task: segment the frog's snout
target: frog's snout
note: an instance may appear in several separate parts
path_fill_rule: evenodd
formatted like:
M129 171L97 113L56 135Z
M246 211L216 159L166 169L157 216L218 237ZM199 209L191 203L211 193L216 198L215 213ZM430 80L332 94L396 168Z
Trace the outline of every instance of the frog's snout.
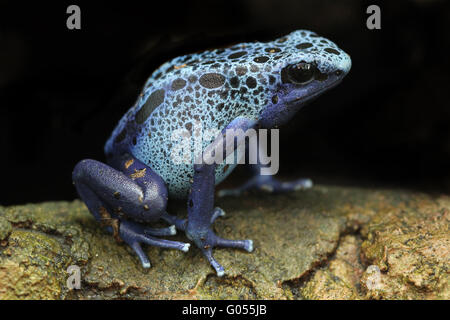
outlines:
M342 56L341 59L338 64L338 69L343 71L344 75L345 75L350 71L352 64L352 62L350 56L346 53L342 52Z

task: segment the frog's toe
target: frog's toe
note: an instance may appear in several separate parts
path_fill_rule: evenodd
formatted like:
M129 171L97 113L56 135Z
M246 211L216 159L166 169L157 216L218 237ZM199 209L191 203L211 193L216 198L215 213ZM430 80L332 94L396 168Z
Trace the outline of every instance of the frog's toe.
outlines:
M213 248L223 247L224 248L236 248L246 250L248 253L253 251L253 240L235 240L225 239L220 237L216 235L212 229L210 229L207 231L193 230L188 227L186 233L187 237L192 240L200 249L213 268L215 269L218 276L222 276L226 273L224 269L217 261L213 256L212 251Z
M231 248L236 248L245 250L248 252L253 252L253 240L233 240L221 238L214 234L211 230L205 240L200 241L200 245L195 241L202 251L204 255L207 259L216 272L219 277L223 276L225 273L225 269L217 261L212 254L212 249L216 247Z
M237 248L245 250L248 252L252 252L254 248L253 247L253 241L248 239L249 240L233 240L221 238L217 236L214 237L216 237L215 241L216 241L215 247L220 247Z
M151 264L147 256L144 252L139 242L135 242L130 245L130 246L135 252L140 260L143 268L150 268L151 266Z
M225 272L225 270L222 265L221 266L213 256L211 247L206 249L202 249L202 251L204 255L208 261L215 270L218 277L220 277L224 276Z
M215 207L212 215L211 218L211 224L215 222L215 221L218 217L222 217L225 216L225 213L221 208L217 207L216 208Z
M144 231L145 235L154 236L165 236L176 235L176 229L175 225L171 225L170 227L164 228L145 228Z
M158 229L146 228L139 224L125 220L120 222L120 238L134 250L139 258L144 268L148 268L151 266L149 261L140 244L145 244L164 248L182 250L180 251L187 252L191 244L156 238L149 235L149 230L160 234L161 235L168 235L171 231L173 234L173 226L166 228Z

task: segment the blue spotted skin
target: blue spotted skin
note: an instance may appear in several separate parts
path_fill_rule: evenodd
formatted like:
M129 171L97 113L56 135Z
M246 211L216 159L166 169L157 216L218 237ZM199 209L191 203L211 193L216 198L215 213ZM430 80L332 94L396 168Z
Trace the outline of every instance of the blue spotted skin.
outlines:
M105 145L108 164L89 159L82 160L75 166L72 176L77 191L94 217L119 241L123 241L135 251L145 269L150 267L150 262L140 245L144 244L187 251L190 244L162 239L157 237L175 234L175 228L184 231L188 239L193 240L220 277L225 273L224 268L212 256L212 247L229 247L253 251L252 240L232 240L220 238L212 229L213 222L225 213L219 208L214 208L214 187L231 173L236 165L193 163L199 154L195 153L194 142L191 138L190 162L177 164L171 157L176 140L172 139L173 134L181 128L192 134L197 125L201 125L201 130L216 129L223 133L226 128L245 130L256 127L271 128L285 123L310 101L339 83L352 67L350 57L330 41L310 31L299 30L271 42L242 43L231 47L178 57L164 64L154 72L148 80L135 104L122 118ZM311 181L303 179L289 182L279 182L273 176L256 175L241 187L233 190L222 190L222 195L238 195L246 190L255 188L271 192L285 192L311 187ZM187 198L188 219L179 219L166 212L168 198ZM222 145L227 136L219 134L208 139L204 139L200 151ZM144 225L161 219L173 225L159 230Z
M244 43L225 49L220 49L178 57L164 64L151 75L134 107L123 117L106 144L105 149L107 155L125 149L150 167L165 180L171 198L186 198L191 186L190 182L193 177L193 166L188 164L176 164L169 158L174 142L170 139L174 130L181 128L191 130L196 120L201 122L203 129L212 128L224 129L232 120L239 116L258 121L265 110L284 103L287 98L281 78L281 70L287 65L303 61L316 63L320 72L327 74L340 70L345 73L350 69L350 58L332 42L309 31L300 30L268 43ZM224 164L217 166L215 180L217 184L224 180L234 169L236 165L229 165L225 171ZM203 149L213 141L203 140ZM190 149L194 153L193 142ZM307 91L303 95L308 96Z

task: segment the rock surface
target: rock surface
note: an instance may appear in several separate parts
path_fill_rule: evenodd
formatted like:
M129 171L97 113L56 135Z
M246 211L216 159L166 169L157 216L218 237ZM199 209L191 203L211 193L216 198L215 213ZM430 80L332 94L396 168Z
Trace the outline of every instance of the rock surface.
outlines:
M215 249L214 255L227 271L226 277L218 278L197 249L193 246L188 253L149 247L145 247L153 267L144 271L133 252L124 245L120 245L97 224L82 202L53 202L10 207L0 207L0 299L108 299L112 298L131 299L450 299L449 276L450 248L450 197L429 195L398 190L379 190L326 186L316 186L310 190L283 195L252 194L245 197L219 199L216 204L228 213L216 222L215 228L220 236L236 239L252 238L256 247L254 253L225 249ZM70 290L67 286L67 268L72 265L80 266L81 273L81 290ZM170 211L181 216L186 212L182 205L175 205ZM171 239L188 241L181 232Z

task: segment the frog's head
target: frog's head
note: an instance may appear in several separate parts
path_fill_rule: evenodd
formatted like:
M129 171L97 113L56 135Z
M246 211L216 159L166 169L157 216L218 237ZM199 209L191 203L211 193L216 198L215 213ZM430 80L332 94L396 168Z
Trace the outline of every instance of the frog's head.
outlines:
M271 89L272 98L261 114L260 121L262 125L270 127L285 123L303 106L324 92L340 83L351 68L351 61L350 56L340 49L332 42L312 32L304 30L298 30L285 37L276 40L272 43L282 48L282 57L271 68L276 80Z

